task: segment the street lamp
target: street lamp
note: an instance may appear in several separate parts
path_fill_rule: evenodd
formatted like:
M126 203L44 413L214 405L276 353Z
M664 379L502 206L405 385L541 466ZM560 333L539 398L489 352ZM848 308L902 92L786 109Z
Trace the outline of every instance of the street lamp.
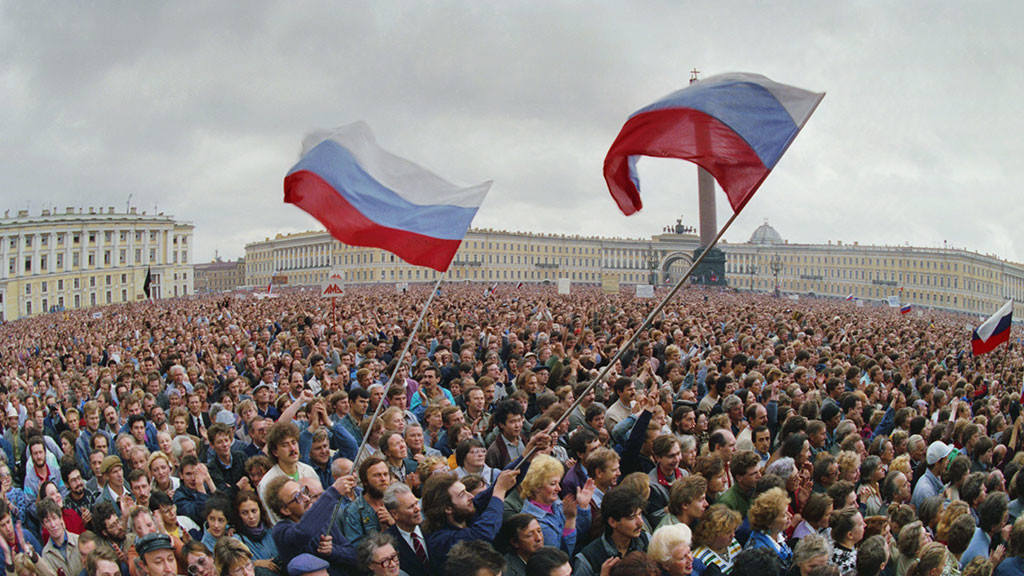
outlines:
M779 296L780 292L779 285L779 274L783 268L783 263L781 258L776 252L773 256L770 262L770 267L774 276L774 291L776 296Z
M749 285L748 287L750 291L753 291L754 283L754 278L757 274L758 270L756 266L752 264L748 264L743 271L745 273L749 276Z
M649 284L656 287L658 284L657 280L658 260L658 255L656 250L650 245L647 251L647 263L649 271Z

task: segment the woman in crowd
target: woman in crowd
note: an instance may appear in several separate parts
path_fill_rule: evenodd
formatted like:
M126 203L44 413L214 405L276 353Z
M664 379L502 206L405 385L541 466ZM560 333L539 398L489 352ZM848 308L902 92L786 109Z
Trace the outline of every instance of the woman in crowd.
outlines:
M894 576L905 576L909 567L916 559L923 548L931 542L931 538L920 521L914 521L900 528L892 547L891 562L894 564Z
M278 552L272 533L270 521L255 492L251 490L241 490L235 498L234 503L234 519L232 523L236 528L236 537L251 551L255 566L277 571L276 563Z
M702 476L694 475L677 480L671 487L667 509L667 513L658 525L658 528L683 523L693 528L703 515L708 507L708 503L705 494L707 486L707 482Z
M202 542L195 540L191 540L184 545L183 552L185 562L189 576L216 576L216 572L214 560L211 553Z
M727 474L721 457L717 454L712 454L702 457L698 462L697 469L697 473L705 478L708 484L706 492L707 499L709 503L717 502L718 497L727 489Z
M215 569L217 576L255 576L256 570L252 554L248 548L241 542L232 538L221 538L217 543L213 551Z
M814 533L805 536L798 541L793 551L793 559L792 566L786 576L809 576L816 569L823 566L827 566L830 560L831 552L828 540L820 534Z
M520 490L524 503L521 512L536 517L542 528L545 545L557 547L569 554L576 554L577 534L587 534L590 526L590 505L594 484L591 478L575 495L569 494L564 501L559 499L559 495L564 468L555 458L541 454L533 458L528 471L520 486Z
M830 529L829 524L833 509L832 499L822 493L812 493L808 498L801 511L803 520L796 526L791 536L792 540L797 541L811 534L818 534L830 539Z
M937 542L931 542L922 548L919 558L914 560L908 565L905 576L940 576L945 563L948 552L945 546Z
M662 434L655 439L652 446L653 457L656 464L655 468L649 472L650 496L648 502L647 515L651 524L657 525L665 515L667 506L669 502L669 492L672 485L677 479L681 478L686 474L678 467L681 460L680 442L672 434Z
M232 515L231 503L225 495L216 494L207 501L203 511L204 531L202 542L208 549L213 549L218 541L225 536L230 536L229 529L229 519Z
M691 543L692 534L688 525L682 523L660 527L655 532L648 546L647 554L660 566L662 576L689 576L693 570L694 559L691 549Z
M174 494L180 485L180 480L176 477L172 475L172 463L170 458L165 452L160 451L152 453L147 462L147 467L152 490L160 490L166 494L173 500Z
M357 564L368 568L370 574L374 576L399 576L403 574L400 569L399 556L394 539L386 533L376 532L363 539L357 549Z
M884 478L886 473L881 460L878 456L869 456L861 462L860 471L861 484L858 490L859 502L865 506L865 516L873 516L882 513L883 505L879 483Z
M64 499L60 491L52 481L48 480L39 487L39 498L36 506L44 500L48 499L54 502L58 507L62 509L62 514L65 525L65 529L69 532L78 535L85 531L86 527L84 522L78 512L66 506L65 508ZM42 538L41 542L45 544L48 540L49 536L46 532L45 528L42 528Z
M740 514L721 504L717 504L709 507L693 532L694 573L700 576L717 576L731 572L733 561L742 549L735 537L736 530L743 520Z
M767 548L777 555L782 572L788 571L792 563L792 552L786 542L784 532L790 525L792 517L789 511L790 499L781 488L772 488L757 496L751 505L748 515L752 533L744 548Z
M856 545L863 539L865 523L858 508L845 508L834 515L831 534L833 547L832 562L839 567L841 573L845 574L856 569Z
M456 467L455 472L460 479L468 475L479 475L489 487L501 472L486 465L485 461L487 450L481 441L475 438L470 438L460 443L455 449Z

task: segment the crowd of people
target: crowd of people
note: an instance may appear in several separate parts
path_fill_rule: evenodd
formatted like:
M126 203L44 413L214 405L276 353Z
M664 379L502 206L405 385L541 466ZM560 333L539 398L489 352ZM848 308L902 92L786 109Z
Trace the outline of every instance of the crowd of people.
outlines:
M410 334L430 288L350 287L333 309L312 290L293 289L259 300L242 294L201 296L43 315L0 325L0 460L0 543L7 574L61 576L474 575L992 576L1024 575L1024 488L1021 404L1024 358L1013 342L982 358L970 355L968 317L939 313L902 316L890 310L827 300L799 300L688 287L649 326L641 324L657 301L574 286L572 295L557 295L553 287L442 285L417 333ZM635 334L637 338L610 367L617 350Z

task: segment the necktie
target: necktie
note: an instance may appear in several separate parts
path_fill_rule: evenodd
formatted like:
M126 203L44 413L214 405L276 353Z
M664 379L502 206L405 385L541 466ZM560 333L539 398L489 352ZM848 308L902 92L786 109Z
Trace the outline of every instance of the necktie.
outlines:
M429 567L429 561L424 546L419 536L415 531L410 533L415 553L421 564L425 567Z

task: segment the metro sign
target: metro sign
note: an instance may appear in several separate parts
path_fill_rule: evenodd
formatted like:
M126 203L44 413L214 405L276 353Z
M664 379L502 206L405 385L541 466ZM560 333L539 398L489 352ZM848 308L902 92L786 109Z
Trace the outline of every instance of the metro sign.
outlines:
M344 295L344 286L341 280L332 277L330 280L323 282L321 290L321 297L328 298L336 298Z

